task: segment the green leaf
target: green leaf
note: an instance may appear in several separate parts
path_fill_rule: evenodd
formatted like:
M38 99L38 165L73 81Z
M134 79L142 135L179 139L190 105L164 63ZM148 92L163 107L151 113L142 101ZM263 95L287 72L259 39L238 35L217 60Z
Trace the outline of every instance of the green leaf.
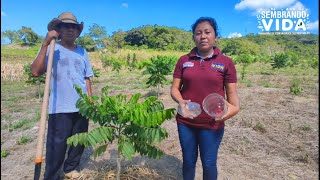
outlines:
M97 159L95 158L99 156L106 151L108 144L104 144L98 147L94 150L94 159Z
M130 143L129 142L125 142L124 141L123 146L122 152L125 157L129 160L131 160L133 155L135 154L135 150L134 146Z
M135 94L131 97L131 98L128 103L130 104L134 104L138 102L138 101L141 96L141 94L139 93Z
M155 130L155 140L159 142L161 141L160 134L159 130Z
M87 140L88 133L86 132L82 133L79 133L72 136L67 139L67 144L70 145L75 145L73 146L79 145L77 144L84 145L86 147L88 147L89 143L88 142L88 138Z

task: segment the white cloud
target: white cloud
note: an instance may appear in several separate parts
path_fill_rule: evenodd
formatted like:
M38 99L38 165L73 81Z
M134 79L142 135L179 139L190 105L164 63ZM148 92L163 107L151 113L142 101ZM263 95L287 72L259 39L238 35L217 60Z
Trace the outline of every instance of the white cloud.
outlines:
M242 37L242 34L241 33L233 32L235 33L230 33L228 36L228 38L235 38Z
M235 7L236 10L252 9L255 10L269 8L283 8L288 7L296 2L299 3L298 1L294 0L280 0L282 1L276 0L242 0L241 2L236 4Z
M1 16L7 16L7 14L1 10Z
M319 24L318 19L317 21L309 23L310 24L307 24L308 29L311 30L317 30L319 28Z
M296 2L293 6L289 7L289 8L297 10L305 10L306 9L302 3L298 1L299 2Z
M128 3L123 3L122 2L121 7L128 8Z

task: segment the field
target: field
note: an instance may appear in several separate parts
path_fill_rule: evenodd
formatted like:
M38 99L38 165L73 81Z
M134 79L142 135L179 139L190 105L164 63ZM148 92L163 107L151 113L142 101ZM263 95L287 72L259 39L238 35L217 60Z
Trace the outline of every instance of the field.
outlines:
M238 93L240 98L241 110L237 115L226 121L225 134L219 152L218 162L219 180L232 180L283 179L294 180L298 179L313 180L319 179L319 95L319 88L318 69L304 68L299 66L274 69L268 64L256 63L249 65L245 80L239 80L238 87ZM32 58L27 55L27 59L20 57L13 59L1 58L1 178L6 180L33 179L34 163L38 132L38 122L40 118L41 99L38 99L37 86L28 84L24 82L25 77L21 74L23 64L32 62ZM137 156L131 161L122 161L123 179L182 179L182 158L175 120L173 119L162 124L169 133L169 137L161 143L160 147L166 154L158 160ZM111 87L111 94L131 94L139 92L145 97L154 94L155 89L146 87L148 75L143 75L141 70L135 70L131 71L123 69L118 72L102 68L99 54L90 54L93 66L100 69L100 77L93 79L93 94L99 95L101 88L107 85ZM86 149L81 164L83 175L81 179L114 179L116 166L116 145L111 143L106 153L94 160L92 154L92 149ZM170 97L171 76L167 76L167 81L161 90L159 99L164 103L166 108L178 106ZM200 159L198 159L196 175L197 180L202 180L202 172ZM154 52L144 51L143 53L137 54L138 58L159 55ZM289 90L294 82L298 82L299 91ZM182 52L170 52L178 56ZM123 52L124 58L128 52ZM89 129L95 125L91 123ZM237 69L242 68L238 64Z

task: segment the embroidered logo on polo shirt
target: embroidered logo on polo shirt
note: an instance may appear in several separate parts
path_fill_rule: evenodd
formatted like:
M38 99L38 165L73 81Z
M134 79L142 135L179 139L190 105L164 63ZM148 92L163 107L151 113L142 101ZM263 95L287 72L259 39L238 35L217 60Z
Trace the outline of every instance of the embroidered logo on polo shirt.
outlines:
M224 64L215 62L213 62L211 66L211 68L222 72L224 71Z
M193 67L194 65L194 63L192 62L186 62L183 64L183 68L189 67Z

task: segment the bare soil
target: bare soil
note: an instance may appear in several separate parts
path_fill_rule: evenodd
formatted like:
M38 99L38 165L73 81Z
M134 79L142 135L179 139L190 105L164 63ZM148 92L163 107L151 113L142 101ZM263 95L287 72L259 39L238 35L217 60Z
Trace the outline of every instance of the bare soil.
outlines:
M241 111L234 117L226 121L225 133L219 151L218 164L219 180L234 180L281 179L294 180L298 179L313 180L319 179L319 115L318 84L305 90L302 95L296 96L290 93L288 88L269 88L257 86L249 87L239 85L238 92L241 103ZM161 159L156 160L136 155L131 161L122 161L122 172L128 171L127 175L123 175L124 179L182 179L182 156L177 131L176 123L173 119L162 124L171 135L158 146L166 153ZM8 149L10 153L7 157L1 159L1 180L33 179L35 151L37 142L38 125L27 130L12 131L6 130L1 130L1 149ZM103 155L94 160L91 149L86 149L81 162L82 175L81 179L113 179L116 167L116 144L111 144ZM176 103L172 100L169 94L169 85L163 88L160 98L167 108L176 107ZM31 136L33 141L24 145L16 145L16 139L25 135ZM196 180L202 180L202 168L200 159L198 159L196 173ZM134 167L141 177L130 176L130 172L134 172ZM135 93L136 90L123 90L122 93ZM102 85L96 85L93 90L98 92ZM36 100L25 104L27 106L34 103L41 104ZM1 108L1 115L9 111ZM20 117L29 115L19 113ZM286 81L282 79L279 83ZM147 92L139 92L145 94ZM141 176L144 172L145 176Z

